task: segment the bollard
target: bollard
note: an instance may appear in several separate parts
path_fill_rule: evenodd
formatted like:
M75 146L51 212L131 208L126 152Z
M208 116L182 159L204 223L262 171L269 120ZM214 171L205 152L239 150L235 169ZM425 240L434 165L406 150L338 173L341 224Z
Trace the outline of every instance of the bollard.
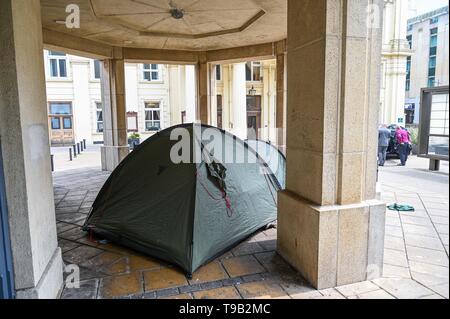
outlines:
M83 142L78 143L80 144L80 151L83 152L84 150L83 146Z
M75 159L77 156L76 146L74 143L73 147L73 151L74 157Z
M54 171L54 155L51 155L51 169L53 173Z
M85 149L86 151L86 139L83 139L84 150Z
M81 152L80 151L80 143L77 143L77 153L79 156Z
M69 160L72 161L73 161L72 150L72 148L69 148Z

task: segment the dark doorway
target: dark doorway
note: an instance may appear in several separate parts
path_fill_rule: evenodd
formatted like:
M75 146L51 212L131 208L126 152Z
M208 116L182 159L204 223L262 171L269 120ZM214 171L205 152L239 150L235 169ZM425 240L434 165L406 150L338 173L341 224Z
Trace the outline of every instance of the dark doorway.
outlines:
M0 145L0 299L13 299L14 297L12 261L11 253L10 244L7 208L6 201L5 186L3 166L1 148L1 142Z

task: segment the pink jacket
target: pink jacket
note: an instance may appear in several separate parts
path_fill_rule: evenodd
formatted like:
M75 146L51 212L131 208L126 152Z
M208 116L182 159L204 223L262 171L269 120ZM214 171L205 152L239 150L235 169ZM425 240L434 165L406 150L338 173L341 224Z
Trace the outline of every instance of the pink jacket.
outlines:
M410 143L410 140L409 135L407 131L403 129L400 129L396 131L396 138L398 143L401 144Z

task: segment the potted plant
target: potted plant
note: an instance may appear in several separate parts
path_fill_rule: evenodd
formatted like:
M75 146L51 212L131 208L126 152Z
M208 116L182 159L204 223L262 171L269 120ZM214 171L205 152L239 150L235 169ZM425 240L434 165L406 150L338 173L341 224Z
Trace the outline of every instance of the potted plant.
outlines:
M138 145L140 144L140 135L137 133L131 133L128 139L128 143L131 149L133 149Z

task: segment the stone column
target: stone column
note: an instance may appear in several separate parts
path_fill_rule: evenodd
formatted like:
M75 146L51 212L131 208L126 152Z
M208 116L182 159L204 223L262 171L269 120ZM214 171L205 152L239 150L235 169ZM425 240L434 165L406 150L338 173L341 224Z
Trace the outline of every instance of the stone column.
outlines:
M186 119L187 123L195 123L198 119L198 113L196 101L195 69L195 65L187 65L185 68L185 95Z
M79 142L86 138L88 144L93 144L92 135L91 113L92 107L90 99L89 85L90 81L90 60L85 58L75 58L71 61L72 69L72 74L74 90L73 113L73 120L74 136L75 142Z
M267 62L263 62L263 77L262 100L262 107L261 118L262 126L261 137L263 140L270 141L270 133L271 129L270 125L271 119L270 115L272 110L271 109L271 101L272 97L271 86L271 65Z
M232 116L231 101L232 93L231 84L232 80L231 71L232 65L223 65L222 68L223 93L223 106L222 113L223 121L222 126L224 130L231 131L230 123L232 122Z
M104 126L104 145L101 149L102 165L102 169L106 171L113 171L129 153L126 119L125 80L125 74L124 61L121 57L120 50L115 50L116 58L103 61L101 85Z
M197 65L197 104L198 102L197 111L197 120L203 124L207 124L211 123L210 90L210 72L208 63L202 59Z
M247 137L247 106L246 75L246 64L244 63L233 64L233 76L232 83L233 93L232 100L233 122L233 133L240 138L245 140Z
M287 97L287 73L286 69L287 65L287 56L284 52L280 52L282 53L277 54L276 61L276 114L276 125L277 139L276 143L281 150L285 152L286 144L286 119Z
M168 65L169 85L169 99L170 107L169 105L170 113L170 126L181 124L182 120L181 115L181 103L183 95L181 91L181 83L182 85L181 76L181 70L182 66L176 65Z
M208 98L210 102L210 109L211 111L210 116L210 120L209 124L215 127L219 126L218 125L217 110L217 92L216 69L216 65L210 64L209 69L210 75L210 79L209 94L208 92L209 97Z
M0 5L0 41L2 45L2 53L0 57L0 144L3 161L13 263L16 298L57 298L63 285L61 249L58 248L57 239L52 177L50 163L50 154L44 67L40 0L1 0Z
M287 190L279 193L278 252L292 265L315 287L320 289L349 284L375 278L382 275L385 204L376 200L376 155L379 90L379 70L381 46L381 29L367 28L366 19L367 6L369 2L382 7L383 1L321 0L289 0L288 27L288 72L287 147Z

